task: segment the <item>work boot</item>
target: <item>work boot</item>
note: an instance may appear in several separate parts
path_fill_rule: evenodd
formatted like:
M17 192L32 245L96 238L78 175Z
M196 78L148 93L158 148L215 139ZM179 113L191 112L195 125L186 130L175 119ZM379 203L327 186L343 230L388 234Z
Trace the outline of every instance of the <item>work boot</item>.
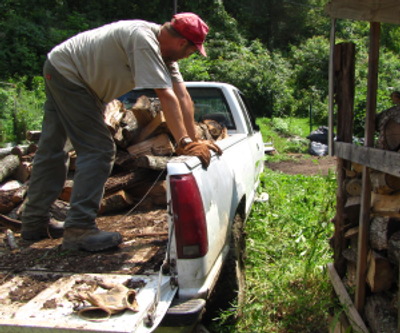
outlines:
M37 228L33 229L24 230L24 225L22 225L21 237L25 240L32 241L37 241L48 238L53 239L62 238L64 231L64 222L58 221L52 218L48 223L44 225Z
M116 232L112 232L102 231L95 227L90 229L75 228L67 228L65 229L62 247L65 250L83 250L93 252L101 251L118 246L122 241L122 237L120 233Z

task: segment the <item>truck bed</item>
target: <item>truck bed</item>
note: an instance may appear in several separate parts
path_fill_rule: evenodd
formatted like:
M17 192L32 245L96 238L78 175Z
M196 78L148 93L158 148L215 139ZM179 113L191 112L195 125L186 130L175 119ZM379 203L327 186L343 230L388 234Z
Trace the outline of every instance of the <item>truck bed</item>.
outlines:
M5 289L0 289L0 307L10 306L14 303L27 303L40 292L62 277L75 273L84 273L117 274L133 276L138 275L157 275L165 255L168 236L167 231L167 215L165 209L145 212L140 212L125 216L123 214L98 217L97 222L100 229L111 231L119 231L123 236L123 244L117 249L95 253L91 253L80 251L68 252L61 249L61 240L48 239L33 243L22 240L18 233L14 233L17 249L11 250L5 240L0 248L0 287L13 279L18 275L18 282L12 289L10 285Z

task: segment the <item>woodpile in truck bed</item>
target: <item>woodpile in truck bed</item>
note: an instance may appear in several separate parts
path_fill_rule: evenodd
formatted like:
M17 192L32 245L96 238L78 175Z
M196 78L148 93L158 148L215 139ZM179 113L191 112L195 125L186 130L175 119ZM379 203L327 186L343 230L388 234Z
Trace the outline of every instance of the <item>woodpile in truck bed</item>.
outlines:
M371 199L370 220L368 234L368 252L365 278L367 289L365 307L362 315L368 324L370 333L385 332L398 332L399 294L400 235L400 178L396 176L379 171L370 169ZM362 175L363 169L361 165L352 162L350 167L346 171L346 179L342 185L346 196L344 211L346 224L344 236L347 248L342 252L346 265L346 271L342 281L351 295L357 283L356 278L359 236L358 238L362 189ZM376 143L376 148L391 151L400 152L400 107L397 106L384 111L377 116L377 128L378 139Z
M175 153L175 143L166 123L158 98L149 98L141 95L133 106L128 109L118 100L114 100L107 105L104 115L105 121L114 139L117 149L116 157L113 170L105 185L105 193L101 203L100 214L107 214L124 210L131 209L135 204L139 210L148 210L166 207L166 186L165 175L166 165ZM0 149L0 213L14 219L19 219L27 189L34 156L37 149L37 143L40 137L40 131L28 131L26 136L30 144ZM58 220L63 220L69 207L68 203L72 192L76 155L73 147L69 144L69 170L68 177L58 199L53 205L51 215ZM206 119L196 124L199 138L216 141L225 138L227 134L227 129L215 120Z

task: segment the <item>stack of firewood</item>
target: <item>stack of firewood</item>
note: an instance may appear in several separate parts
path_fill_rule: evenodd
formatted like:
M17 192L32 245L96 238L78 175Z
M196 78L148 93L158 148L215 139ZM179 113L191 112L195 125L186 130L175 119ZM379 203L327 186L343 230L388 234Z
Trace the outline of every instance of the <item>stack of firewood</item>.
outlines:
M130 109L126 109L120 101L114 100L107 105L104 115L105 122L113 137L117 148L117 152L113 170L105 185L105 192L101 203L100 212L104 214L130 208L137 204L140 210L155 209L166 206L166 192L165 173L166 165L173 156L176 144L168 128L158 99L141 96ZM6 214L10 217L16 219L20 217L23 202L29 183L29 178L40 132L30 130L27 134L27 140L32 142L28 145L20 146L0 150L0 214ZM70 144L69 155L69 174L62 192L52 208L52 214L54 218L61 220L65 217L72 190L76 155ZM227 136L226 128L215 120L207 119L197 124L198 136L203 139L214 140L220 140Z
M400 237L400 178L377 170L370 170L371 194L371 204L369 234L368 244L369 248L367 263L366 280L368 291L365 306L365 316L371 332L395 332L397 328L397 319L399 292ZM343 184L347 199L344 209L347 225L345 235L348 246L343 252L347 265L346 275L344 281L350 291L356 286L356 267L358 252L358 236L362 187L361 183L362 173L362 166L352 162L351 170L346 170L346 180ZM376 147L383 150L400 151L400 107L394 107L378 114L377 121L378 138Z

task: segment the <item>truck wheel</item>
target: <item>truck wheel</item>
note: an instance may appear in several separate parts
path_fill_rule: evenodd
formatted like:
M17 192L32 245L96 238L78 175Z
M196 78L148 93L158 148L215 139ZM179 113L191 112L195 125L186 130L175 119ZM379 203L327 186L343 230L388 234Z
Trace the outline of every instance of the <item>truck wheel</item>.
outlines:
M242 314L241 308L244 303L245 295L245 267L244 263L245 257L245 240L243 219L238 213L234 219L231 231L230 240L230 249L213 293L210 298L209 304L207 307L207 312L206 317L218 315L216 312L230 309L233 305L237 305L236 314L231 318L234 320L238 319Z

